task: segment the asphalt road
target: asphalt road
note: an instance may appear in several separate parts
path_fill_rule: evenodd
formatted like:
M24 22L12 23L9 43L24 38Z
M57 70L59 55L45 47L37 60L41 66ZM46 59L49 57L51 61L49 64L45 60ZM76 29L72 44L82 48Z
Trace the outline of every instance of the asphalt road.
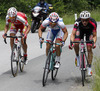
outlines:
M30 38L27 40L28 44L28 56L29 62L25 67L24 72L22 73L19 71L17 76L15 77L12 76L10 68L10 46L3 43L3 39L0 37L1 39L0 44L0 48L1 52L0 55L1 60L0 69L0 91L52 91L50 90L57 91L91 91L92 89L93 78L87 77L86 82L85 80L85 85L86 86L82 87L81 80L81 73L79 69L80 68L75 67L74 61L75 57L75 55L74 50L69 50L67 45L69 44L69 36L66 42L66 44L64 48L61 56L61 66L58 73L57 78L55 81L52 81L51 78L51 74L49 74L49 78L48 79L47 84L44 88L42 85L43 68L44 66L46 57L45 56L45 46L44 44L42 49L39 48L38 37L37 33L33 34L30 33L28 37ZM94 56L99 56L100 52L99 45L100 41L99 36L98 34L97 48L94 50ZM71 26L67 26L69 34L70 35L72 28L72 24ZM46 31L43 35L45 37L46 35ZM0 33L1 35L4 33ZM92 60L95 61L95 60L96 59ZM99 26L98 29L99 30ZM99 35L99 31L98 32ZM31 38L31 42L30 40ZM8 41L9 43L9 40Z

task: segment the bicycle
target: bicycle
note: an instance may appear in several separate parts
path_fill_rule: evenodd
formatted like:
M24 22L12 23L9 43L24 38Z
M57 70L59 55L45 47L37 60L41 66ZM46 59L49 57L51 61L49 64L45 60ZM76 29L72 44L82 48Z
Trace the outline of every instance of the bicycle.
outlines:
M51 70L51 76L52 80L55 80L58 72L58 68L56 68L54 67L55 63L56 51L54 46L52 45L60 45L60 43L56 43L45 41L43 42L45 43L49 43L51 46L48 52L48 54L45 65L44 70L42 82L42 85L45 86L47 81L48 75L50 72ZM42 44L40 44L40 48L42 48ZM60 50L62 53L62 49L60 46Z
M17 75L18 71L18 65L20 67L20 71L23 72L24 66L24 60L25 62L24 55L24 51L22 47L21 40L23 36L21 35L19 36L5 36L8 38L14 38L14 42L11 54L11 71L13 76L15 77ZM4 39L5 44L7 44L6 39ZM25 44L25 39L24 42Z
M86 73L87 69L88 61L86 53L85 43L92 43L93 44L95 42L91 41L84 41L82 38L81 41L70 42L73 43L80 43L80 67L82 78L82 84L84 87L84 82L86 77ZM85 61L85 59L86 59L86 60Z

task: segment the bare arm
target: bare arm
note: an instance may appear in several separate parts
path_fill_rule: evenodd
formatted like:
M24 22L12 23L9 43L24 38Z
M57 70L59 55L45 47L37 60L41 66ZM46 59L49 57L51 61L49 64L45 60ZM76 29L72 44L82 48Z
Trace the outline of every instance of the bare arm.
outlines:
M9 24L7 25L5 25L4 33L8 34L7 33L9 28Z
M95 44L97 40L97 32L93 32L93 40Z
M30 26L29 24L26 28L26 30L27 30L25 34L27 35L29 32L31 27Z
M68 33L67 28L64 28L62 31L64 32L64 36L62 41L66 41L67 37L68 37Z
M42 38L42 30L44 29L41 25L38 31L38 34L39 38Z
M71 35L70 38L71 41L74 41L76 32L77 31L73 30Z

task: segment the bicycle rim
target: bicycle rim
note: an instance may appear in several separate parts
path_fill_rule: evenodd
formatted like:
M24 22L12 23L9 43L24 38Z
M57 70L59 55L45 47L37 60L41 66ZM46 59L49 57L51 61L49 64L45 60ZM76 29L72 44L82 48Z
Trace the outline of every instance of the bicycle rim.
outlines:
M81 69L82 81L82 85L84 86L85 75L84 64L84 54L82 52L81 57L82 61L81 62Z
M42 85L45 86L47 81L48 75L50 71L49 69L50 61L51 53L49 51L48 56L49 57L47 57L44 70L42 82Z
M19 63L20 71L23 72L24 66L24 59L25 61L24 56L24 52L21 46L20 51L19 61L20 59Z
M18 64L17 51L17 45L14 44L13 47L11 57L11 67L12 75L15 77L17 75L18 69Z
M58 69L54 67L55 63L54 65L55 61L54 59L53 63L54 61L53 65L53 69L51 73L52 80L55 80L56 77L58 72Z

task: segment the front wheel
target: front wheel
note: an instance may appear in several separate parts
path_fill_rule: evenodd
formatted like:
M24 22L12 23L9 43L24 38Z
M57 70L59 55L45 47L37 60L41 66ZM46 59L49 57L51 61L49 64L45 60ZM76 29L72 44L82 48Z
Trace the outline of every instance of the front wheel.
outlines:
M84 87L85 76L84 63L84 54L82 52L81 57L81 68L82 80L82 84Z
M49 69L51 56L51 53L49 51L48 56L49 57L47 57L44 70L42 82L42 85L45 86L47 81L48 75L50 71Z
M11 67L12 75L15 77L17 75L18 69L18 59L17 46L15 43L13 46L11 57Z
M34 33L35 33L36 29L37 29L37 25L35 21L32 21L31 28L31 32Z

